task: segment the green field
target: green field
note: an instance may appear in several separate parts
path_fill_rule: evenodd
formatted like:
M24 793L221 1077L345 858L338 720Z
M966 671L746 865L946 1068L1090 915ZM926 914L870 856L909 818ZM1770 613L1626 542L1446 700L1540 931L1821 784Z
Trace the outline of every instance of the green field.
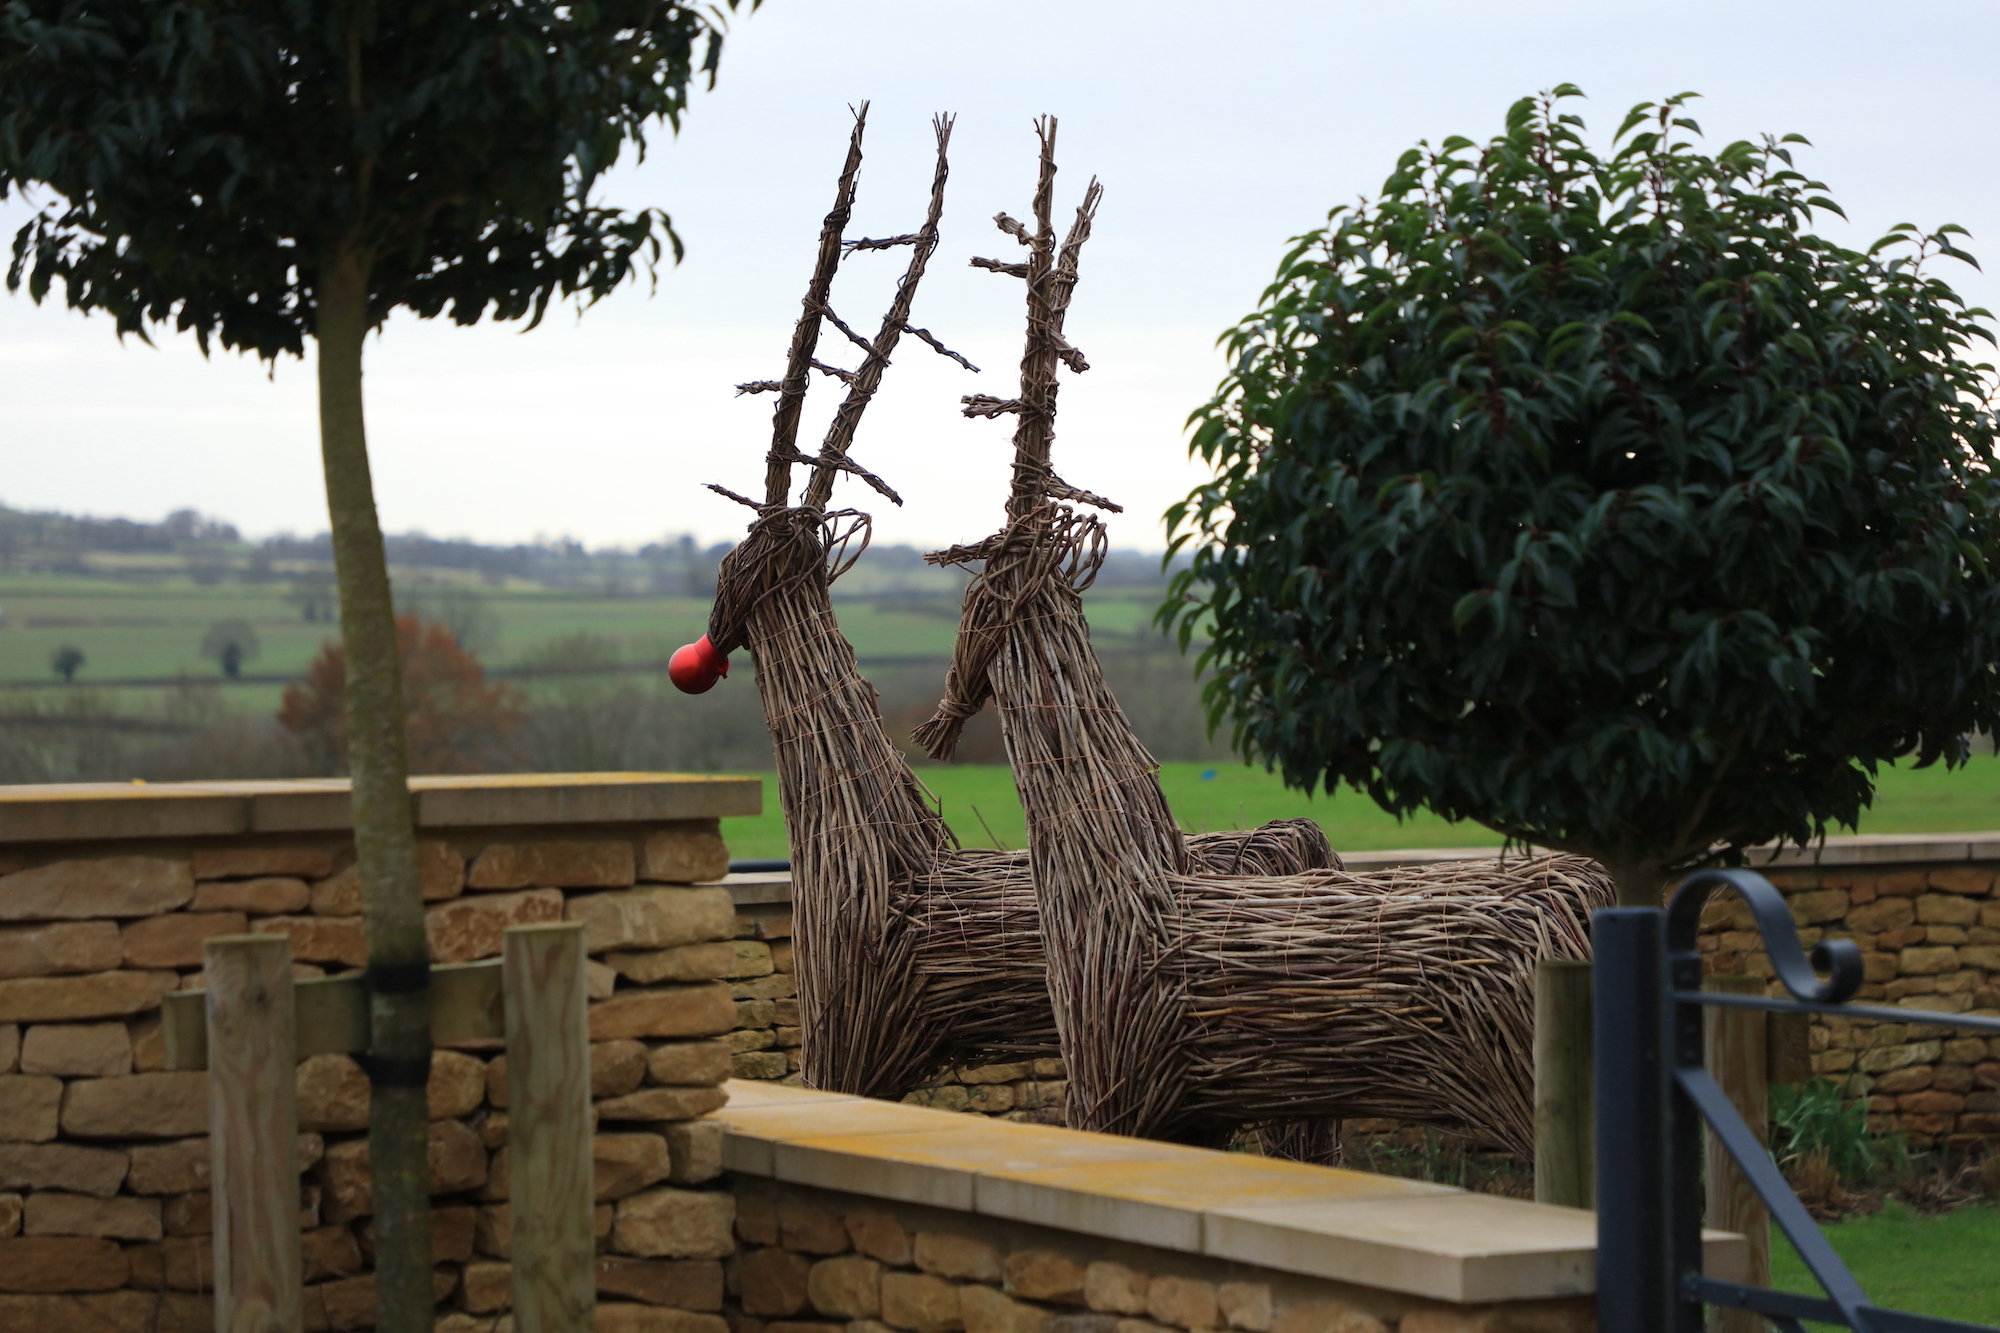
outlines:
M1351 851L1422 847L1498 846L1499 836L1478 824L1451 824L1427 813L1397 822L1363 794L1345 790L1333 798L1305 796L1259 769L1238 765L1163 764L1162 785L1178 819L1189 832L1254 826L1278 818L1307 816L1321 823L1336 849ZM1873 834L2000 830L2000 758L1981 755L1959 770L1886 769L1882 774L1875 806L1864 815L1860 831ZM916 771L937 798L942 812L965 846L1024 847L1025 823L1008 769L1000 766L929 766ZM744 858L784 857L787 853L774 774L764 774L766 812L762 817L725 820L724 832L733 856Z
M263 651L243 669L251 677L299 676L334 630L324 622L308 622L286 601L283 583L197 585L183 579L142 586L78 575L0 575L0 687L57 685L49 663L57 647L74 644L87 656L76 683L87 686L124 679L219 678L218 668L198 652L204 633L218 620L241 618L254 627ZM626 662L662 662L673 649L705 632L710 604L697 598L617 596L532 587L476 590L492 633L478 649L487 666L509 668L551 640L586 633L610 639ZM846 599L837 607L841 628L861 657L948 657L956 629L955 606L948 598ZM1099 638L1111 642L1144 630L1158 599L1155 595L1093 595L1087 610ZM245 712L275 710L282 685L247 681L230 686L230 700Z
M2000 1206L1974 1206L1931 1217L1918 1216L1894 1202L1876 1214L1825 1226L1825 1233L1875 1305L1974 1323L2000 1324ZM1773 1237L1773 1287L1823 1296L1789 1243L1779 1233Z

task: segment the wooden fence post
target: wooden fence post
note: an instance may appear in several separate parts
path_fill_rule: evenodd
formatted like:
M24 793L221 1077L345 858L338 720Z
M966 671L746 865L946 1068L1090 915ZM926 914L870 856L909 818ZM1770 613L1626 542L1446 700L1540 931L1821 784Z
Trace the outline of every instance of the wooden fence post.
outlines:
M302 1307L302 1253L296 1097L295 1013L290 940L286 935L218 936L205 943L216 1333L300 1333Z
M1535 972L1535 1030L1533 1036L1535 1137L1534 1186L1536 1202L1595 1209L1591 962L1572 960L1540 960Z
M504 933L503 961L509 1121L513 1317L516 1333L590 1333L595 1313L595 1262L589 1054L583 926L579 922L513 927Z
M1769 1146L1767 1015L1762 1011L1711 1006L1705 1008L1705 1065L1761 1143ZM1749 1285L1770 1285L1770 1229L1768 1211L1719 1139L1711 1133L1706 1136L1706 1226L1747 1235L1749 1242ZM1748 1310L1711 1308L1709 1326L1716 1333L1765 1333L1766 1320ZM1704 989L1719 992L1764 995L1766 987L1761 977L1719 975L1705 978Z

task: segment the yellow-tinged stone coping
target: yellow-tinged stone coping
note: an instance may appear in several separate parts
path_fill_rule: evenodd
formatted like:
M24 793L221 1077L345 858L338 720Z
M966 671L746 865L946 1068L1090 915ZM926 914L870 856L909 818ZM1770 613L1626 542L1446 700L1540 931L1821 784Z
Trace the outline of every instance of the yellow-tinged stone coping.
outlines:
M730 1103L711 1117L725 1124L725 1163L730 1170L791 1183L1029 1223L1446 1301L1467 1303L1582 1295L1595 1291L1595 1218L1590 1212L1477 1194L1441 1185L1157 1142L1029 1125L740 1079L729 1084ZM1704 1237L1708 1272L1741 1281L1747 1270L1747 1242L1741 1236L1709 1231Z
M0 844L339 831L352 827L348 778L269 781L45 784L0 787ZM410 780L419 828L648 823L754 815L762 812L761 779L749 777L629 772L568 774L521 774L414 777Z

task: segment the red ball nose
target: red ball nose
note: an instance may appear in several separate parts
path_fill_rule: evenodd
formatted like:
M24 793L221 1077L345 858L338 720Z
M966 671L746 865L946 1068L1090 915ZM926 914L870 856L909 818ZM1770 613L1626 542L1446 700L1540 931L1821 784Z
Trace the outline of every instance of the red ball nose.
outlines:
M675 686L683 692L697 694L705 692L728 673L728 658L716 650L705 634L696 642L682 647L674 652L669 661L669 675Z

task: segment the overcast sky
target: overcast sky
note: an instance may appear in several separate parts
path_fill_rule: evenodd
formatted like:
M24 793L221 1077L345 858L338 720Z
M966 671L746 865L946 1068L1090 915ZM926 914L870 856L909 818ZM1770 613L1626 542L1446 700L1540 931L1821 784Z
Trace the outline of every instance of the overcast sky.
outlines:
M755 490L772 400L732 396L735 382L777 375L845 140L850 102L874 101L854 235L902 233L922 220L933 111L959 115L941 247L918 299L916 319L983 368L975 377L905 339L855 450L907 498L901 511L848 482L838 498L876 510L878 539L939 544L982 536L999 518L1011 421L964 421L956 410L962 393L1012 394L1021 342L1021 284L967 267L970 255L1012 256L988 219L1001 209L1026 217L1034 170L1033 116L1060 116L1058 210L1067 215L1092 173L1106 192L1068 327L1093 369L1064 381L1056 465L1072 481L1125 503L1113 540L1158 549L1161 511L1199 479L1186 458L1182 423L1221 376L1215 337L1253 307L1289 237L1317 226L1330 206L1374 189L1416 139L1494 134L1510 100L1567 80L1591 96L1583 111L1602 142L1630 103L1693 89L1710 143L1797 130L1816 144L1800 160L1849 210L1856 244L1901 221L1968 226L1972 251L2000 265L1999 81L2000 5L1992 1L1537 3L1521 0L1198 4L1097 0L775 0L735 19L715 92L697 95L680 138L657 137L645 165L621 169L603 191L617 203L666 207L689 249L685 264L577 316L557 312L536 332L395 318L368 348L367 411L384 525L496 542L569 535L590 545L639 544L675 532L734 538L747 515L700 488L707 480ZM119 345L108 321L0 294L0 503L148 519L191 506L260 533L324 530L310 364L201 358L188 338ZM872 329L906 250L850 262L833 301L849 322ZM1976 303L2000 308L1997 280L1953 264L1946 276ZM25 213L8 203L0 219L9 238Z

